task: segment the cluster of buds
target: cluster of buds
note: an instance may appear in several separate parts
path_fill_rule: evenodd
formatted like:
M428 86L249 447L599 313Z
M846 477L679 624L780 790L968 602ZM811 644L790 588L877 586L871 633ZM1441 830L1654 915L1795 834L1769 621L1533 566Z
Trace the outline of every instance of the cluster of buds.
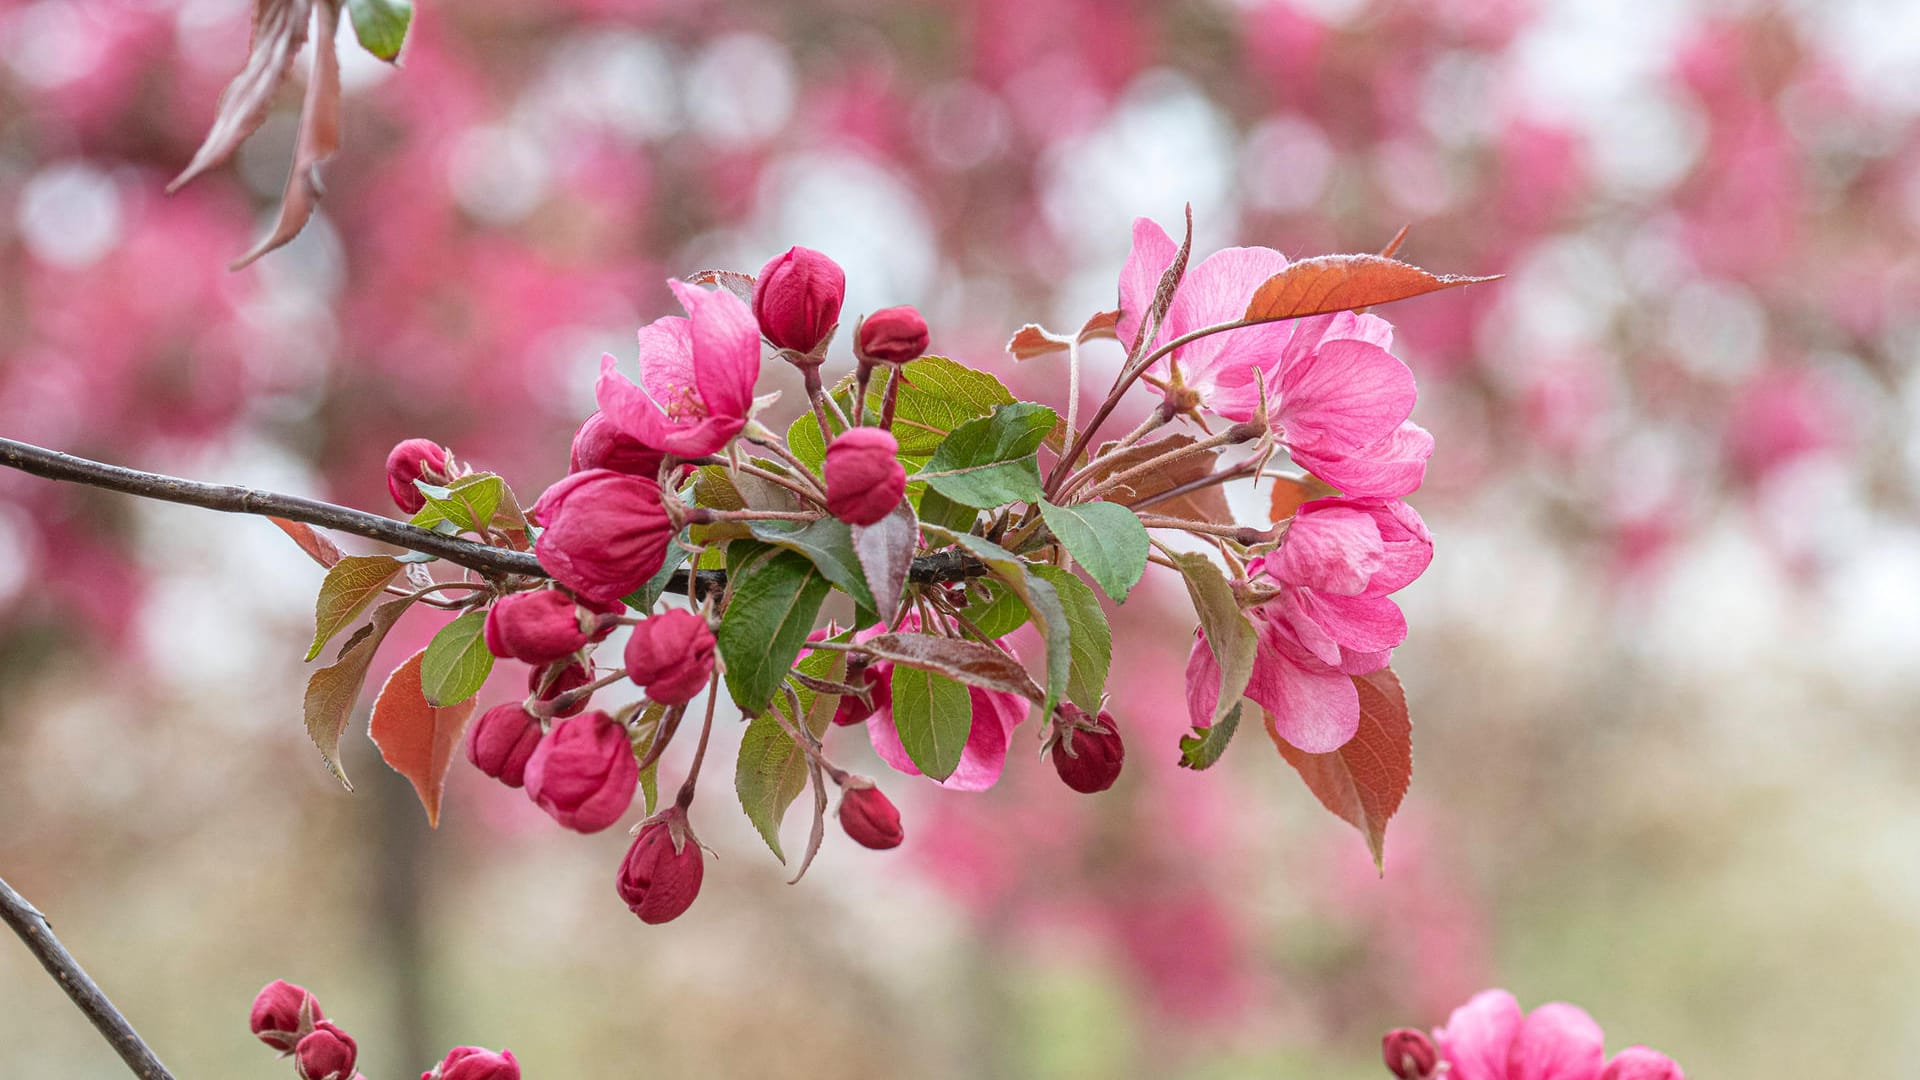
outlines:
M249 1028L264 1044L291 1058L299 1080L365 1080L364 1074L356 1072L358 1045L350 1035L326 1018L315 996L303 987L277 979L261 989L250 1006ZM511 1052L464 1046L452 1049L436 1067L422 1074L422 1080L520 1080L520 1069Z

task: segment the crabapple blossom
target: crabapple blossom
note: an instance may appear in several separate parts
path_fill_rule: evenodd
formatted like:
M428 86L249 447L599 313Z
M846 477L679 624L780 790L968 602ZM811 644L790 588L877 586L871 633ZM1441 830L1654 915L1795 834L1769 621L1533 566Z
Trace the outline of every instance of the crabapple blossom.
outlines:
M689 316L666 316L639 330L639 385L618 371L618 363L612 355L604 355L595 394L601 411L616 428L644 446L687 459L719 451L744 427L760 365L760 344L752 312L732 293L711 291L676 280L668 283Z
M638 784L638 767L626 729L604 713L595 711L558 722L540 742L525 766L525 787L530 798L563 826L584 833L597 832L613 824L627 811Z
M664 704L679 705L690 701L706 685L714 667L715 640L704 618L695 612L676 608L648 618L635 626L626 646L624 656L629 678L646 690L649 699Z
M562 695L585 686L594 681L594 672L590 665L579 661L562 661L552 665L530 668L528 674L528 692L542 702L551 702ZM556 718L576 715L585 709L590 698L582 697L552 713Z
M660 487L652 480L603 469L573 473L546 489L530 513L544 528L534 547L543 567L586 600L601 603L613 602L644 584L662 566L674 528L663 507Z
M824 465L828 509L834 516L851 525L872 525L883 519L899 505L906 488L905 472L896 456L899 448L894 436L883 429L871 427L855 427L837 436L827 448Z
M904 364L924 354L929 344L929 328L924 318L915 307L902 305L879 310L865 317L860 324L856 345L856 354L864 362Z
M299 1039L311 1031L315 1022L325 1018L317 999L303 987L281 980L274 980L259 991L251 1006L249 1022L252 1033L276 1050L291 1051Z
M541 724L518 703L508 703L488 710L469 726L465 740L467 757L482 773L499 780L509 787L518 788L524 786L526 766L542 738Z
M656 478L665 453L649 447L622 431L602 411L594 411L575 433L570 450L569 473L602 468L648 478Z
M1051 761L1060 778L1068 787L1083 794L1092 794L1107 790L1117 781L1124 761L1124 744L1111 714L1103 711L1094 719L1075 706L1067 705L1061 707L1066 719L1050 752Z
M294 1051L297 1075L303 1080L351 1080L358 1054L356 1041L330 1021L320 1020L314 1025L314 1030L299 1040Z
M448 479L449 455L446 450L430 440L415 438L405 440L394 446L387 458L386 469L388 491L396 505L408 513L418 513L425 505L425 496L416 485L416 481L425 480L431 483L441 483Z
M488 611L484 627L484 637L487 648L496 657L517 659L533 665L544 665L574 653L586 644L590 634L582 628L580 615L572 597L557 589L543 589L508 595L495 602Z
M870 849L883 850L896 847L904 840L899 811L885 795L863 778L854 778L845 785L839 808L839 818L844 829L853 840Z
M685 811L675 806L643 825L621 864L616 883L620 897L643 922L657 924L671 921L685 912L697 897L704 873L702 848L686 825Z
M504 1049L497 1052L474 1046L463 1046L452 1049L433 1070L422 1074L421 1080L521 1080L521 1070L512 1052Z
M752 310L762 334L777 347L805 355L816 351L832 332L838 322L846 285L843 269L823 253L797 245L766 263L756 278L752 298Z

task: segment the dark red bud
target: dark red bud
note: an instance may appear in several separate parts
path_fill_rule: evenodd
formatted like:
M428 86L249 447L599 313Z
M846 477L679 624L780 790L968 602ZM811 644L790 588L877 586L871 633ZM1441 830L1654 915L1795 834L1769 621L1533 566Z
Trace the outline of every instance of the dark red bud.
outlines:
M354 1039L329 1021L321 1020L316 1023L313 1031L299 1040L294 1052L297 1075L303 1080L352 1080L357 1057L357 1045Z
M556 674L548 675L555 667L529 669L528 691L544 702L550 702L564 694L587 685L595 679L591 666L578 661L570 661L559 667ZM586 696L553 713L553 717L562 718L576 715L585 710L591 698Z
M704 618L688 610L675 608L644 620L634 627L625 649L624 658L629 677L645 689L649 700L670 705L687 703L704 688L713 671L715 642Z
M686 824L684 812L674 807L644 825L622 862L616 881L617 892L635 915L648 924L666 923L684 913L697 898L704 872L702 850Z
M452 1049L432 1071L422 1074L421 1080L520 1080L522 1074L512 1052L504 1049L498 1052L479 1047L463 1046Z
M845 290L845 271L826 255L805 247L794 247L766 263L755 281L752 306L762 334L776 346L804 354L813 352L837 325Z
M523 787L526 767L542 736L540 724L517 703L501 705L489 710L469 727L466 738L466 750L470 761L483 773L515 788Z
M832 721L835 725L848 726L864 723L878 709L890 707L890 679L891 665L876 665L866 667L859 677L866 684L871 705L854 696L840 696Z
M929 328L921 314L913 306L898 306L877 311L862 320L855 352L862 360L895 364L903 364L924 354L929 344Z
M881 850L894 848L902 842L904 836L899 811L882 792L863 779L848 782L839 806L840 823L850 837L867 848Z
M253 1033L269 1046L281 1051L291 1051L300 1038L312 1030L315 1022L325 1017L316 998L303 987L281 980L276 980L263 987L254 1000L250 1012L250 1027Z
M1096 793L1110 788L1121 773L1124 757L1124 745L1110 714L1102 711L1097 720L1087 721L1084 712L1074 709L1081 719L1063 726L1063 733L1050 754L1057 773L1070 788L1085 794Z
M1382 1038L1383 1058L1388 1069L1401 1080L1429 1080L1437 1070L1439 1057L1432 1040L1422 1031L1402 1028L1391 1031Z
M824 465L829 510L834 516L851 525L872 525L883 519L901 503L906 487L905 471L897 458L898 444L893 435L878 427L855 427L837 436L827 448Z
M449 454L445 449L427 439L414 438L402 441L393 447L386 461L387 483L390 495L400 508L410 514L419 512L425 505L425 496L414 483L419 480L440 484L449 479Z
M496 657L517 659L536 665L543 665L575 653L587 643L590 634L581 628L581 615L572 597L557 588L510 594L495 601L488 612L484 627L486 648Z

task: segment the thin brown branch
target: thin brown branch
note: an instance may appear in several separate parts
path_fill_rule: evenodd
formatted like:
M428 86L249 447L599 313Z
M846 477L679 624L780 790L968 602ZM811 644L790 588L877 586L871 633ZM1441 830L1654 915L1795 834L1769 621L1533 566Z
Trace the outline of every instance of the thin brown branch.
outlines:
M137 1077L147 1080L174 1080L172 1075L55 935L47 918L4 880L0 878L0 919L6 922Z

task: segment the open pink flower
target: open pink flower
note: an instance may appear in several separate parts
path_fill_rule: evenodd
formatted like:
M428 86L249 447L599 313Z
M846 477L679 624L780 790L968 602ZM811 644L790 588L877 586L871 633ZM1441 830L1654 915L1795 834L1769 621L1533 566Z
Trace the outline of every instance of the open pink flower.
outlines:
M719 451L744 427L760 365L760 340L754 317L746 304L728 292L708 290L674 280L667 282L689 315L661 317L639 331L639 385L619 373L615 357L604 355L595 394L601 411L621 431L647 447L682 457L696 457Z
M957 768L941 785L952 790L979 791L989 789L998 781L1004 765L1013 730L1028 716L1029 702L1020 695L969 687L972 725ZM905 751L892 716L890 695L875 694L876 709L865 721L868 736L877 755L894 769L909 775L923 775ZM869 678L888 686L894 664L879 660L868 667ZM903 633L917 632L920 626L917 614L908 614L895 629ZM855 636L858 641L886 631L882 625Z
M1656 1077L1662 1080L1685 1080L1679 1066L1664 1056L1640 1046L1622 1052L1610 1066L1605 1061L1603 1030L1584 1010L1566 1003L1548 1003L1524 1015L1515 998L1507 990L1482 991L1452 1013L1446 1026L1434 1032L1439 1049L1449 1067L1448 1080L1600 1080L1604 1077Z
M1403 613L1389 595L1418 578L1432 559L1432 537L1413 509L1397 500L1322 499L1305 504L1296 513L1280 549L1249 564L1248 575L1278 589L1273 597L1246 612L1256 632L1256 659L1245 695L1273 716L1276 731L1291 744L1310 753L1330 752L1350 740L1358 729L1360 700L1350 677L1386 668L1393 648L1405 639L1407 628ZM1198 726L1209 724L1219 697L1220 666L1204 633L1197 633L1186 671L1189 717Z
M1255 415L1264 385L1271 421L1297 463L1351 496L1401 496L1419 487L1433 445L1430 434L1408 421L1417 393L1411 371L1390 353L1392 326L1376 316L1345 312L1223 331L1182 345L1153 369L1165 379L1178 372L1179 382L1198 395L1202 407L1230 420L1245 421ZM1221 249L1187 270L1153 342L1157 346L1204 327L1240 320L1259 285L1288 266L1286 257L1273 249L1251 247ZM1154 297L1160 277L1177 253L1177 245L1157 223L1144 217L1135 221L1133 247L1120 277L1120 315L1115 329L1122 343L1131 344Z

